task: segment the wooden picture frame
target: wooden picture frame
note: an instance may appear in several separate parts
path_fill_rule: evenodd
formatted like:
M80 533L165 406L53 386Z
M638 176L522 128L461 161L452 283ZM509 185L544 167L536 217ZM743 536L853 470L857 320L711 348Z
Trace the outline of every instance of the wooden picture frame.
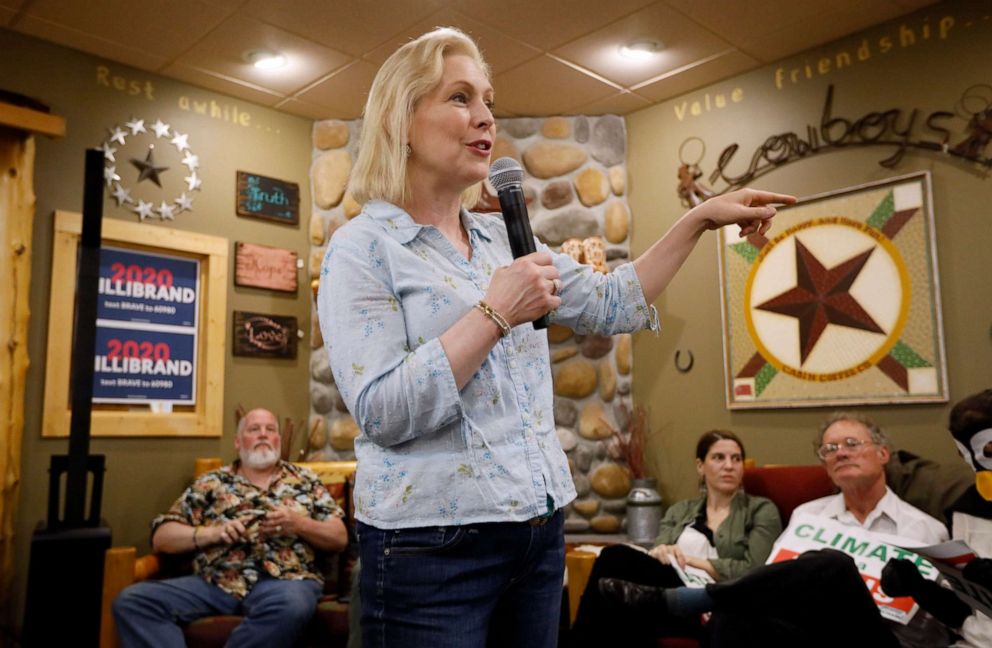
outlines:
M254 287L295 294L298 289L298 254L292 250L242 242L235 242L235 286Z
M815 195L779 211L765 236L754 234L742 240L732 228L723 228L719 236L721 303L723 317L726 401L729 409L778 408L948 402L949 394L943 333L930 174L921 172Z
M256 218L297 226L299 222L300 204L300 191L298 183L278 179L254 173L238 170L236 174L236 212L238 216Z
M161 227L154 227L105 217L102 226L102 241L104 245L191 258L199 261L201 304L197 338L198 355L195 404L164 408L130 407L125 404L93 403L91 434L95 437L149 437L154 436L221 437L223 430L224 368L225 364L228 263L228 239ZM70 386L71 332L65 327L73 321L76 283L76 270L82 219L80 214L58 210L54 214L54 228L42 437L68 437L71 414Z

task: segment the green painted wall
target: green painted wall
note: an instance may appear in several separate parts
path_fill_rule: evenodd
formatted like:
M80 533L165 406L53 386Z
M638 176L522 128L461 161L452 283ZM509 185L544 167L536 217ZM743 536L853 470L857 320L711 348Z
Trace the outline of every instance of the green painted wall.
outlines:
M755 149L771 135L788 132L805 134L807 123L818 128L828 85L835 84L834 113L854 120L871 111L903 109L902 126L913 108L920 109L913 139L934 137L922 122L934 110L953 110L967 87L991 82L992 7L985 3L950 2L938 5L885 25L722 82L628 116L630 196L634 217L633 252L641 253L684 212L676 193L679 145L693 135L705 141L706 153L700 164L707 179L724 147L736 142L742 146L727 170L734 176L744 172ZM762 463L813 463L810 440L829 408L730 411L725 407L723 359L716 234L708 233L657 305L663 321L660 337L644 332L635 336L634 400L649 407L655 436L649 447L650 463L668 501L691 495L696 483L692 462L696 438L707 429L724 426L741 434L749 454ZM831 151L785 165L754 182L751 186L807 196L921 170L932 172L936 234L951 401L992 385L990 331L992 304L988 262L992 241L989 207L992 202L992 181L972 165L933 153L909 152L893 171L877 164L891 154L894 147L866 147ZM950 404L864 407L887 430L898 446L940 461L960 461L945 430ZM696 358L694 370L684 375L674 369L674 352L690 349ZM961 139L967 122L961 118L948 121L956 142Z
M47 476L50 455L67 452L67 441L40 438L44 380L52 237L52 212L57 209L81 212L84 150L101 144L112 127L134 117L144 119L147 127L158 118L187 135L192 152L199 156L202 189L196 194L193 211L178 215L174 221L146 220L143 227L171 227L227 238L230 242L229 284L227 294L227 325L230 339L233 309L295 316L309 336L309 281L306 269L300 271L300 289L296 295L233 286L234 241L245 241L292 249L305 261L308 256L310 121L214 93L0 29L0 88L37 98L67 120L67 136L59 141L38 137L35 182L37 201L32 270L30 356L25 414L21 494L17 534L17 565L10 608L0 617L0 623L21 624L31 532L45 514L48 493ZM153 516L166 509L188 483L196 456L233 457L234 410L237 405L269 407L282 416L305 422L309 412L308 379L309 339L301 340L297 360L233 358L229 345L225 352L224 435L221 439L134 438L93 440L90 451L107 456L103 509L116 545L137 545L142 552L148 549L148 525ZM250 171L299 183L301 192L300 226L292 227L235 215L235 170ZM175 198L185 168L163 173L164 200ZM136 222L138 217L106 200L104 216ZM136 169L118 160L118 171L128 183L136 182ZM169 147L162 139L156 150L157 159L166 160Z

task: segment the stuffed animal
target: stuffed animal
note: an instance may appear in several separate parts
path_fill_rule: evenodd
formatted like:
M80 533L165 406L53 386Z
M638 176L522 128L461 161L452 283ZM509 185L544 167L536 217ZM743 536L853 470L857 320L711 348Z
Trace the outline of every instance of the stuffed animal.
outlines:
M992 590L992 388L963 399L953 407L950 415L949 430L962 457L976 473L976 482L949 508L947 517L952 524L952 538L964 541L979 556L964 567L962 575L967 580ZM963 641L955 646L992 646L992 619L979 612L972 614L970 608L947 589L923 578L911 562L904 560L893 560L886 565L882 575L882 589L890 596L910 595L926 610L962 635Z

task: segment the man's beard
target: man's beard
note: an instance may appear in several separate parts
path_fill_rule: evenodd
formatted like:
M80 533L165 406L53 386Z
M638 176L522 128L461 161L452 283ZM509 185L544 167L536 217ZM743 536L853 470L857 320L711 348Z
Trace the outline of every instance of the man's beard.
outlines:
M277 450L269 446L263 446L252 449L242 448L239 452L239 456L243 464L248 467L255 470L264 470L269 468L276 464L280 458Z

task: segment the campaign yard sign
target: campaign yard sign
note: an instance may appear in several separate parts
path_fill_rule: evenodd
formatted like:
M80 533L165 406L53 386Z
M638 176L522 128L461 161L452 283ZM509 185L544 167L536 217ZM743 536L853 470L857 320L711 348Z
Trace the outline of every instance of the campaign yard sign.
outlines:
M140 404L157 403L195 405L198 317L200 301L199 260L120 248L102 247L99 274L95 365L93 402Z
M831 519L802 514L793 514L788 527L780 536L773 547L768 564L794 559L805 551L829 548L844 552L852 557L883 618L905 625L911 620L919 608L911 597L888 597L881 589L880 582L882 569L889 560L902 558L912 561L924 577L930 580L937 580L939 573L934 565L913 551L897 545L918 544L908 540L870 532L859 527L843 525Z
M105 327L98 327L96 333L95 389L99 386L101 402L169 401L175 403L193 403L195 395L195 336L164 331Z
M199 264L196 260L108 247L102 247L101 252L97 319L101 320L187 327L197 327Z

